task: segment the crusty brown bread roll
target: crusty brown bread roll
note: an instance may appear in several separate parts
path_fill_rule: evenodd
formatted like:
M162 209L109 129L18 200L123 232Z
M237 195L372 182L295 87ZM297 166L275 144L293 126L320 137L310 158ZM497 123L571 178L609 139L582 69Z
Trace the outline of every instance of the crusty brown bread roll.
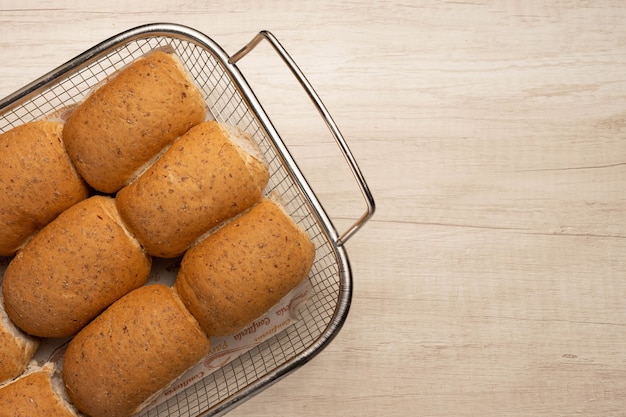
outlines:
M42 120L27 123L16 127L0 135L0 256L12 256L38 230L67 208L88 197L88 187L73 167L62 142L62 123Z
M63 377L70 399L79 410L92 417L127 417L138 411L147 401L207 355L209 348L209 340L193 317L186 309L171 287L159 284L152 284L137 289L118 300L77 334L70 342L64 356Z
M24 371L34 355L40 343L39 339L29 336L16 327L9 319L4 310L4 304L0 298L0 383L18 376Z
M138 59L118 72L114 77L90 94L68 117L63 134L65 145L78 171L93 188L105 193L114 193L129 181L140 170L177 137L206 118L206 105L200 91L173 54L160 51L155 51Z
M146 283L151 267L151 259L125 229L117 212L113 198L106 196L94 196L69 208L44 228L11 260L4 274L2 288L7 314L18 327L31 335L43 337L70 337L114 301L133 289Z
M129 229L152 256L168 258L180 255L198 238L223 221L240 213L259 201L269 178L268 165L254 148L253 139L238 129L209 120L194 127L176 141L153 165L136 180L118 192L116 199L116 204L122 218Z
M315 256L315 248L308 236L277 203L265 197L261 202L240 216L235 218L188 250L183 257L174 286L186 306L196 318L205 332L212 337L229 334L243 327L267 311L307 276Z
M75 409L67 400L61 378L56 375L56 365L49 362L40 367L33 364L23 375L0 388L0 417L74 417L78 415Z

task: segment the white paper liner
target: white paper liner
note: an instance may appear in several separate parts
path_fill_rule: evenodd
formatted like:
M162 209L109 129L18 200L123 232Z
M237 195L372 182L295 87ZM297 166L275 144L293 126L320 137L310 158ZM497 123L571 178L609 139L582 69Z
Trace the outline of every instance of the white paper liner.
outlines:
M170 384L170 386L160 392L143 410L155 407L188 388L243 354L284 330L300 319L299 308L311 297L313 289L307 278L302 283L288 294L268 312L247 326L232 335L211 338L211 346L209 354L199 363Z

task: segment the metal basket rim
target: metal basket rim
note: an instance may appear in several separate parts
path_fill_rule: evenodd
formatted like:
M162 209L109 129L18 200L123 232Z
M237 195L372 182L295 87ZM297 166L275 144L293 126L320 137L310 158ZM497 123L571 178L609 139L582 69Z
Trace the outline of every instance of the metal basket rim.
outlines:
M345 247L337 243L337 233L333 224L301 172L243 75L235 64L229 62L230 56L214 41L206 35L190 27L173 23L149 23L123 31L95 45L0 100L0 115L35 96L41 91L95 61L112 50L137 39L153 37L169 37L189 41L205 49L218 59L245 100L260 126L274 143L287 169L307 200L337 258L340 287L337 305L331 320L322 334L305 349L267 374L200 413L199 416L214 416L223 415L282 379L308 362L328 346L344 325L350 308L352 296L352 274L349 260Z

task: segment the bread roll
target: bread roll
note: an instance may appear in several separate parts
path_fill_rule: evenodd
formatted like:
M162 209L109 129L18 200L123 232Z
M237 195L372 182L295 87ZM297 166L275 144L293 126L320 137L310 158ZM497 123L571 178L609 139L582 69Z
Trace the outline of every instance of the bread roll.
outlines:
M130 180L136 173L177 137L206 118L206 106L201 93L175 56L162 51L156 51L138 59L122 70L87 97L68 117L63 134L67 150L78 171L92 187L105 193L114 193Z
M187 251L183 257L175 283L175 288L186 306L196 318L205 332L212 337L230 334L243 327L266 312L306 277L313 263L315 252L314 244L279 205L270 199L264 199L247 212L234 219Z
M67 400L61 380L56 374L56 366L52 363L47 363L41 367L35 366L27 371L25 375L0 388L0 417L33 417L37 416L48 417L74 417L78 415L75 409Z
M116 203L121 216L131 232L135 235L150 255L167 258L180 255L198 238L223 221L240 213L259 201L269 178L268 167L259 152L255 152L253 139L237 129L209 121L196 126L181 137L139 178L117 194Z
M115 300L146 282L151 268L151 259L125 230L116 211L113 197L94 196L69 208L37 234L10 262L5 272L2 287L7 314L16 325L29 334L42 337L66 337L74 334Z
M0 135L0 256L12 256L38 230L67 208L88 197L88 187L75 170L64 148L62 141L62 123L47 121L34 121L16 127Z
M127 417L138 411L144 403L207 355L210 341L170 287L159 284L153 284L136 289L113 304L83 329L70 341L64 357L63 377L70 399L79 410L93 417Z
M9 319L4 309L4 302L0 299L0 383L18 376L23 372L34 355L40 343L38 339L32 337L24 333L15 326Z

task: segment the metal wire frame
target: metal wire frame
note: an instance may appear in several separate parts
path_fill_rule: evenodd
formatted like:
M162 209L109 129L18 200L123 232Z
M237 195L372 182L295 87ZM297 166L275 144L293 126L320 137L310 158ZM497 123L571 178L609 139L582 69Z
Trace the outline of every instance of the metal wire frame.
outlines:
M233 57L229 57L214 41L196 30L180 25L157 23L131 29L104 41L0 101L0 131L4 131L23 123L57 114L78 103L91 91L118 70L139 57L157 48L170 48L178 56L203 92L211 114L219 121L238 126L255 138L269 163L271 176L265 193L280 193L287 212L307 231L316 247L316 258L308 278L315 292L300 311L302 318L286 329L155 408L140 413L140 417L183 416L213 416L222 415L305 364L323 349L338 333L348 315L352 294L352 276L348 257L343 244L374 212L374 201L357 167L355 176L359 182L367 203L367 211L350 230L340 236L291 156L236 64L260 39L256 38ZM290 58L269 32L261 32L275 47L289 65ZM355 164L349 154L347 162ZM324 117L325 107L319 111ZM304 88L311 88L305 81ZM296 69L295 76L302 75Z

